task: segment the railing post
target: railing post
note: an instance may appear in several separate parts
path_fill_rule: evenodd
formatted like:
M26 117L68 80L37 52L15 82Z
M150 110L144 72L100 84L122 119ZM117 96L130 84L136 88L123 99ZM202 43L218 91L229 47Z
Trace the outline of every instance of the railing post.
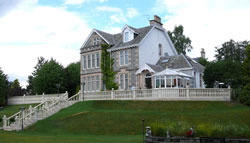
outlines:
M78 95L79 93L79 99L80 97L79 101L83 101L83 92L85 91L79 90Z
M186 91L187 99L190 100L189 90L189 86L187 89L186 87Z
M132 89L133 97L133 99L136 99L135 93L135 89Z
M20 124L19 117L17 116L15 116L15 129L16 131L20 129Z
M25 93L23 96L23 104L25 104Z
M29 112L30 116L30 119L32 119L32 113L31 115L33 108L32 110L32 105L29 106L29 110L30 114Z
M111 100L115 99L114 98L114 88L112 88L111 95Z
M5 114L3 117L3 129L6 129L7 127L7 118Z
M44 101L44 92L42 95L42 101Z

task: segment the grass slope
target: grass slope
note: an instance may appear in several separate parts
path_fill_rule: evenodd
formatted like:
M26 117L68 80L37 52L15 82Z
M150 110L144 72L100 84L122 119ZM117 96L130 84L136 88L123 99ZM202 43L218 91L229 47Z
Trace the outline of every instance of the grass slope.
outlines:
M157 101L90 101L78 103L68 108L63 110L56 114L31 126L23 132L14 133L0 131L0 138L7 142L13 142L17 139L27 142L34 140L38 142L86 142L90 143L99 141L103 143L107 142L130 142L141 142L142 124L140 119L145 118L145 126L149 126L162 124L166 122L171 125L174 123L181 123L186 126L190 127L192 126L197 127L208 127L216 125L226 126L231 125L235 125L237 129L245 129L239 132L244 134L242 135L236 135L240 137L250 137L250 133L244 131L246 130L249 131L250 127L250 108L244 105L227 102L203 102L181 101L163 101L165 102Z

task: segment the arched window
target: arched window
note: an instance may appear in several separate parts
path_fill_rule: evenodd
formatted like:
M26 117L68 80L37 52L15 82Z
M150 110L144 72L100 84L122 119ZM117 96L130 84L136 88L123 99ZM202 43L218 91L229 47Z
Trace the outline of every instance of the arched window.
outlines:
M162 50L162 45L160 43L158 49L159 56L162 56L163 51Z

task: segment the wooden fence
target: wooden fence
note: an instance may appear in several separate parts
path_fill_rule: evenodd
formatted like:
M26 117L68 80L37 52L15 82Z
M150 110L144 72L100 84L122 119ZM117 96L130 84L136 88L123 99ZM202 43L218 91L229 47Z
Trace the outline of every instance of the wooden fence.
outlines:
M110 91L90 92L84 92L84 99L85 101L90 100L193 100L193 101L197 100L204 101L230 101L231 93L231 89L223 88L202 88L204 89L198 88L172 88L170 89L145 89L125 90L114 90Z

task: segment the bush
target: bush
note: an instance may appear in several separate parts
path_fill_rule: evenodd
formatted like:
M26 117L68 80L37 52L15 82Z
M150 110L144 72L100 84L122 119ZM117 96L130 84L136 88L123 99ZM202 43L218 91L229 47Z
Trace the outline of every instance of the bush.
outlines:
M166 136L166 132L168 129L170 136L186 136L186 132L190 129L189 128L193 127L194 131L194 136L199 137L203 136L212 137L226 137L231 138L240 137L245 138L243 137L248 137L250 136L249 127L243 125L233 124L217 124L201 123L197 125L194 126L186 122L180 121L175 121L169 122L171 121L167 121L163 122L155 122L151 124L150 124L152 132L152 135L155 136L165 137Z
M244 104L250 106L250 91L245 89L244 88L241 92L240 96L239 101Z

